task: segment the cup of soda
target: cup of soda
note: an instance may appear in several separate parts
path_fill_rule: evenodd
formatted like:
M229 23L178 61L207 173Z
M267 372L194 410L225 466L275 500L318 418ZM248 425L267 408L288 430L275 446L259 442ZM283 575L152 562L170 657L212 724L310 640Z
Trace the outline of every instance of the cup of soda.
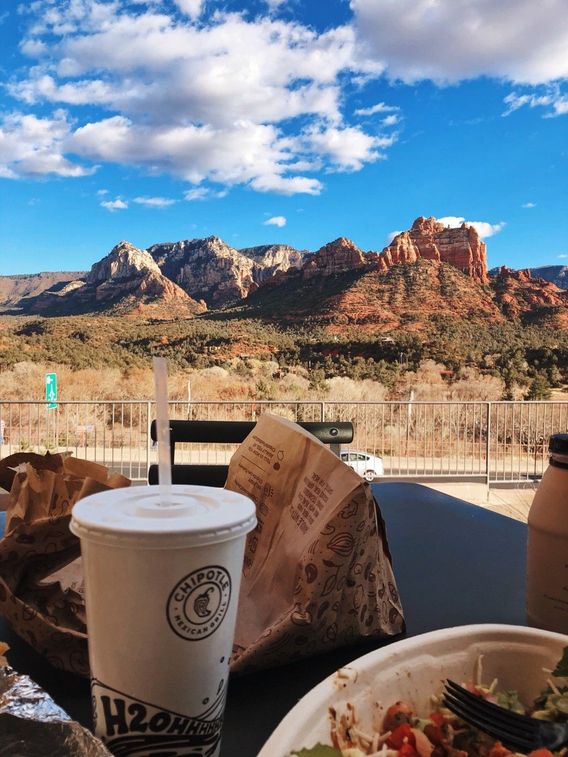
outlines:
M149 486L116 489L88 496L74 505L70 529L80 538L85 580L85 596L95 733L114 755L166 755L170 756L203 755L214 757L219 754L222 724L246 535L256 524L255 505L249 498L235 492L209 487L173 485L166 499L159 487Z

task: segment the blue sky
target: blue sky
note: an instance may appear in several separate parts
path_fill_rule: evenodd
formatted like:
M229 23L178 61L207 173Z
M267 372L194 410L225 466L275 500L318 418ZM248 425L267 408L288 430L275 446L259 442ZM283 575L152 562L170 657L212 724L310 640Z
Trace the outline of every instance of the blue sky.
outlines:
M123 238L142 248L158 242L217 235L236 248L278 242L313 250L342 235L366 250L381 250L395 231L407 229L418 215L433 215L453 226L463 220L476 224L488 244L488 263L516 268L568 262L568 156L568 17L565 0L340 0L152 0L30 0L3 0L0 9L2 87L0 91L0 274L87 269Z

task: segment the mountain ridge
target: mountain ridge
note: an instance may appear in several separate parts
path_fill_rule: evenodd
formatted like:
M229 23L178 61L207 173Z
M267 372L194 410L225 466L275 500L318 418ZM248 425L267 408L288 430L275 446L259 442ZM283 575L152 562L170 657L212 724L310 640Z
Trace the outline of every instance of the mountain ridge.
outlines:
M476 321L509 318L528 324L545 323L554 328L568 328L568 292L543 278L534 278L529 270L513 271L505 267L487 271L487 249L474 227L465 223L452 229L432 217L417 217L410 229L398 233L382 251L363 251L352 240L341 236L312 253L285 245L262 245L238 250L217 237L158 243L142 250L124 240L76 280L62 273L55 281L45 277L46 288L42 290L43 273L30 282L3 282L8 293L6 301L0 303L8 314L71 315L92 313L146 316L165 319L198 317L209 311L218 311L220 318L244 316L291 323L306 319L323 324L331 330L353 325L379 333L393 329L425 330L429 320L441 314ZM26 293L19 300L17 286Z

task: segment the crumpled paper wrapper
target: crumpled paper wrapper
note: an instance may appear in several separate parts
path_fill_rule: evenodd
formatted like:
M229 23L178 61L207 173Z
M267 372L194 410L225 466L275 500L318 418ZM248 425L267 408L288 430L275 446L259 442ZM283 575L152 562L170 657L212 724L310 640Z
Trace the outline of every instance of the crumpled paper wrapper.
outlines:
M392 567L384 523L370 487L323 444L296 424L278 416L265 414L231 459L226 487L250 497L257 505L257 526L247 537L231 671L247 671L282 664L368 639L396 635L404 630L403 613Z
M6 514L5 536L0 542L0 611L19 635L56 667L83 675L89 674L82 573L79 541L69 530L70 513L75 502L90 494L112 488L130 485L130 480L118 474L110 475L105 467L92 462L77 459L69 455L32 455L26 460L27 453L19 453L0 462L0 478L8 483L11 478L10 501Z
M312 435L282 417L264 414L232 458L226 487L250 497L256 503L258 526L247 537L231 672L243 672L277 665L368 639L396 635L404 630L404 621L382 518L368 484ZM74 502L88 494L131 483L122 476L110 476L104 467L68 456L50 455L28 462L19 458L11 479L11 505L7 512L6 536L0 543L0 610L20 635L55 666L85 676L89 674L82 570L79 541L69 530L70 512Z
M49 757L110 757L110 753L103 744L77 722L71 720L67 714L50 698L48 694L28 677L17 673L0 656L0 757L14 757L14 755L49 755Z

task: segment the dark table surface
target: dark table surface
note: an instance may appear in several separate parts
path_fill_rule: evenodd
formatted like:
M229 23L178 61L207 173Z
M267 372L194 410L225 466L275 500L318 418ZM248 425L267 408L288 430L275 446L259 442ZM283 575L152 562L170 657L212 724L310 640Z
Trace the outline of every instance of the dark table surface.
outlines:
M441 628L474 623L505 623L525 625L524 599L526 538L526 525L418 484L386 482L372 486L385 522L407 626L405 636L412 636ZM276 669L230 680L220 757L254 757L282 718L300 698L321 680L351 660L382 645L376 641L348 648ZM6 622L0 617L0 639L10 644L9 660L14 668L29 675L50 693L57 703L75 719L90 727L89 682L76 676L55 670L12 632Z

